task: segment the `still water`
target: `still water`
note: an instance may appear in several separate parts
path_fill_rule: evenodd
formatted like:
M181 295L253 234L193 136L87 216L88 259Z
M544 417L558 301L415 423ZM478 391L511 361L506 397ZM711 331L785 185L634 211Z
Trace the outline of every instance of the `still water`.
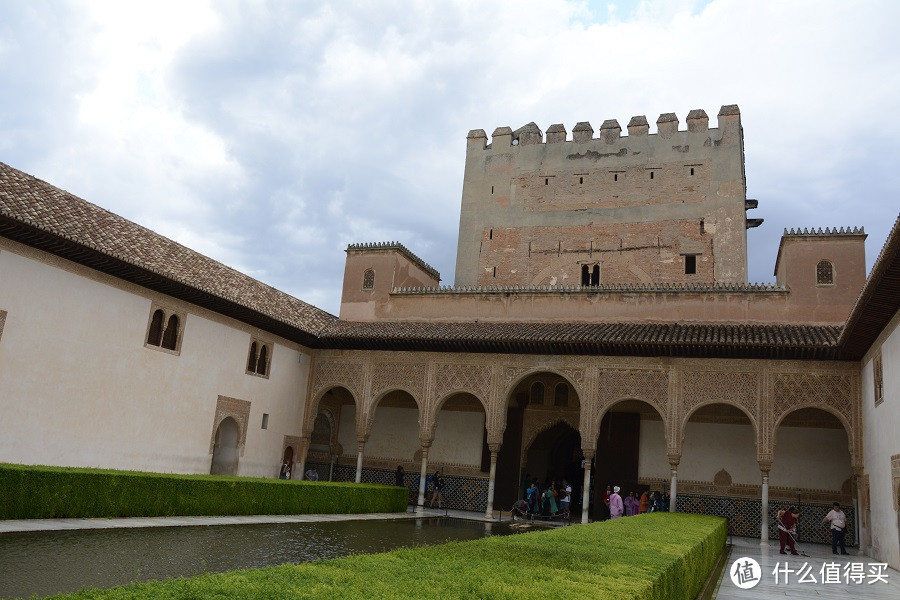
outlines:
M129 529L60 531L7 534L0 535L0 598L72 592L87 587L105 588L123 584L256 567L261 567L344 556L353 553L375 553L401 547L438 544L453 540L468 540L494 535L505 535L515 532L508 525L443 518L423 518L383 521L357 521L310 523L203 526Z

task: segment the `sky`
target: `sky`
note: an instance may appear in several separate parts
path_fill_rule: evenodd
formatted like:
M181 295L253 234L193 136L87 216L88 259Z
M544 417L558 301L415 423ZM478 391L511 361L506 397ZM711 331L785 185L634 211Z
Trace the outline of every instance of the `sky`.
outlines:
M684 130L688 111L703 107L713 128L720 105L739 104L745 136L747 195L760 203L748 216L765 218L763 226L748 231L750 282L771 282L779 240L784 228L863 226L868 234L866 257L870 269L900 209L900 45L895 28L900 19L900 1L765 0L567 1L562 0L317 2L91 1L3 0L0 4L0 160L147 227L333 314L338 314L347 244L397 240L440 271L444 285L453 282L467 131L536 122L540 128L589 120L597 131L604 119L616 118L624 128L631 116L676 112Z

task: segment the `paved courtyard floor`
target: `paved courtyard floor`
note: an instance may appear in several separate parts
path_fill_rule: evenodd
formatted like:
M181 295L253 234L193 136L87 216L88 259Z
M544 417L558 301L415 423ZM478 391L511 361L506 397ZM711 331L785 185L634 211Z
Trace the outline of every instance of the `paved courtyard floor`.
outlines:
M715 598L719 600L753 600L791 598L845 599L864 598L872 600L900 600L900 572L890 568L874 566L878 562L869 557L860 555L854 548L849 556L833 555L830 546L817 544L799 544L797 550L810 556L780 555L777 541L762 546L758 539L734 537L732 551ZM753 558L761 567L760 582L751 589L742 589L732 582L731 573L746 563L743 558ZM778 566L778 580L774 573ZM883 576L877 577L876 572Z

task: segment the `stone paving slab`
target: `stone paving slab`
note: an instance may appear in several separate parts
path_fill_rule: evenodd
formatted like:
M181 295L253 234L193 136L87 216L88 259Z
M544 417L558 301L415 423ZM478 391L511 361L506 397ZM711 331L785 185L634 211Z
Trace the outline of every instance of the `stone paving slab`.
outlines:
M872 565L881 562L852 550L850 555L833 555L829 545L811 544L799 544L797 550L809 556L780 555L777 541L762 546L758 539L733 537L733 547L715 598L719 600L759 600L791 598L843 599L864 598L872 600L900 600L900 572L887 567L883 570L887 582L868 582L876 578L868 576ZM751 589L742 589L733 583L730 575L739 559L746 557L758 561L762 571L760 583ZM866 577L860 585L844 579L845 569L853 569L853 564L861 564ZM799 583L799 569L806 573L805 578L813 578L817 583ZM826 577L833 577L835 572L839 573L840 583L823 582ZM780 570L777 584L773 573L777 565ZM785 584L785 574L789 580Z

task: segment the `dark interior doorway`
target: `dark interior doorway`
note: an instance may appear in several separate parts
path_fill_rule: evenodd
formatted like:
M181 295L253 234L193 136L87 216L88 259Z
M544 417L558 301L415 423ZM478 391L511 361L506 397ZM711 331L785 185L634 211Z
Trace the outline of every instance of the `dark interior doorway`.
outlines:
M640 437L640 414L628 412L610 412L606 413L601 423L597 444L597 452L595 460L593 514L594 519L604 518L603 510L605 506L602 497L607 486L620 486L623 494L638 490L638 468Z

